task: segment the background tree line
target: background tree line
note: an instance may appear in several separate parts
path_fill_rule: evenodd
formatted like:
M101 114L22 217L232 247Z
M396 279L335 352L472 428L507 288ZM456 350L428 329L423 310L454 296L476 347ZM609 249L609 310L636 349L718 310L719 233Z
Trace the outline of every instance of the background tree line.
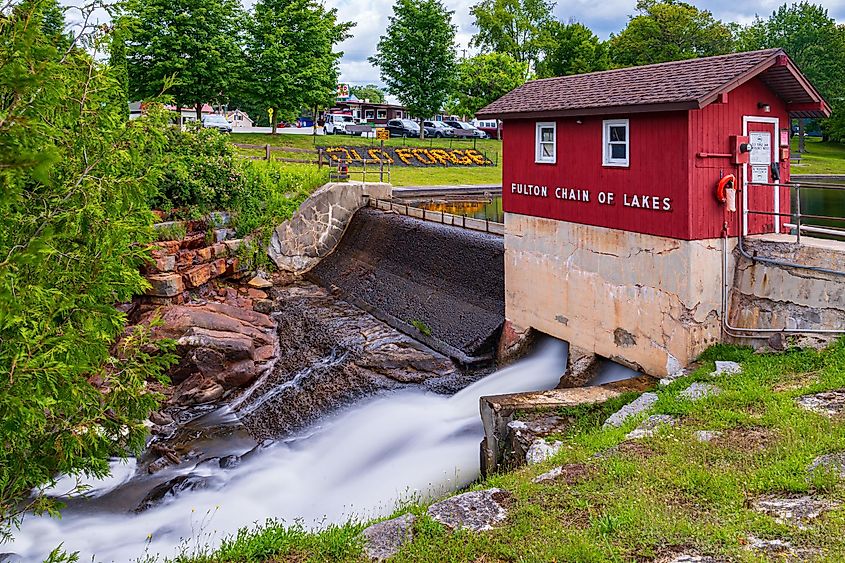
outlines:
M838 25L823 6L805 2L782 5L767 17L758 16L749 26L720 21L709 11L679 0L639 0L624 29L603 40L581 23L558 21L553 14L555 3L549 0L482 0L471 8L478 31L469 44L481 53L463 60L454 60L453 78L446 90L447 108L454 113L470 115L528 79L560 76L774 47L783 47L834 108L834 116L820 125L825 136L835 140L845 140L845 26ZM450 16L444 9L440 15L448 25ZM409 52L423 53L411 46ZM372 61L378 64L379 55Z
M296 119L304 108L326 107L334 102L338 77L338 62L342 54L334 47L347 37L354 24L338 21L336 10L327 10L319 0L258 0L250 10L244 10L238 0L128 0L122 7L115 22L125 55L128 78L128 98L134 101L145 100L165 94L172 98L177 108L195 108L198 120L204 103L236 105L256 119L269 122L274 128L278 122Z

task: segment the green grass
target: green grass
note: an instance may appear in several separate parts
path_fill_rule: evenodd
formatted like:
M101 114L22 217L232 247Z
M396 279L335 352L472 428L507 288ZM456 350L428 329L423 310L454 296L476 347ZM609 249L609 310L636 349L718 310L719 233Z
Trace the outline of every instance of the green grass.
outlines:
M805 139L805 153L802 154L800 163L791 165L791 174L845 174L845 144L836 142L822 142L821 139L811 137ZM793 137L791 144L791 152L796 153L798 144L797 137Z
M501 166L477 167L417 167L393 166L390 170L390 182L396 186L423 185L468 185L501 184L502 179ZM277 147L288 147L304 149L311 149L317 146L378 146L376 140L342 135L318 136L315 140L311 135L247 133L238 133L231 136L232 143L261 145L268 144ZM474 141L470 140L428 139L389 139L384 145L394 147L470 148L474 146L495 162L501 163L501 141L488 139ZM306 154L274 151L274 157L306 159L313 158ZM260 149L238 149L238 153L248 156L264 157L265 152ZM353 174L352 179L360 179L360 174ZM368 181L373 181L376 177L370 178L368 173Z
M619 443L643 416L619 429L601 430L603 417L632 397L621 398L601 407L570 409L561 413L577 417L575 429L555 438L565 441L560 454L546 463L491 477L474 488L502 487L516 498L504 527L483 534L452 533L425 516L425 504L405 506L396 511L417 513L416 539L402 550L394 561L512 561L527 562L576 561L593 562L644 561L684 551L737 561L762 561L743 547L748 535L790 541L794 546L818 548L823 551L822 561L845 561L845 484L830 475L810 475L806 467L817 455L845 450L845 420L828 418L799 408L794 399L803 394L845 387L845 342L844 338L825 351L797 350L776 354L755 354L747 349L719 345L706 351L696 372L658 391L659 400L652 412L675 415L681 423L637 444L641 449L598 458L593 455ZM361 524L354 522L316 534L270 522L266 527L241 531L217 551L179 561L362 561ZM752 500L766 494L790 495L807 493L844 503L813 523L808 530L798 530L749 509ZM532 483L533 477L563 463L585 463L592 477L575 483ZM681 390L694 380L713 381L722 389L721 394L692 403L678 396ZM743 373L713 380L709 375L716 359L741 361ZM723 431L722 442L701 444L692 437L696 430Z

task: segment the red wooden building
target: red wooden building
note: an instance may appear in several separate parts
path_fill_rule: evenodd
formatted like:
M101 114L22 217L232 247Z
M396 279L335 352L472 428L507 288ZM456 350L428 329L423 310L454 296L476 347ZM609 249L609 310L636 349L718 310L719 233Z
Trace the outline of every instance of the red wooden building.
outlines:
M731 254L738 233L761 234L781 231L789 221L789 189L781 184L789 179L789 137L792 117L824 117L831 113L827 104L781 49L767 50L532 81L512 91L479 112L479 118L504 120L503 181L506 316L512 324L553 335L588 353L622 362L636 369L661 376L675 373L724 335L722 328L732 267ZM739 191L724 189L724 203L717 188L732 176Z
M741 184L744 180L770 184L789 179L790 117L826 117L831 113L827 103L782 50L771 49L527 82L478 112L479 119L502 118L508 131L503 148L503 203L504 211L688 240L720 237L726 220L733 236L739 223L713 195L721 176L733 173ZM789 213L788 188L753 186L740 192L740 210ZM748 215L747 234L780 231L779 223L773 215ZM743 142L752 145L750 153L740 152Z

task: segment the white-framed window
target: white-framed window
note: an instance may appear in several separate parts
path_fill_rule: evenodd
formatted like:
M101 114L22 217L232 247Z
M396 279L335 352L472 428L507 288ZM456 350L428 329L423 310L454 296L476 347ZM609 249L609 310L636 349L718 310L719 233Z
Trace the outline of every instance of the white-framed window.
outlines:
M535 126L535 163L556 163L556 122L537 122Z
M401 110L397 110L395 116L397 119L401 119L405 116L403 116L403 112Z
M384 110L381 109L377 110L377 119L387 119L387 110Z
M603 166L629 167L629 145L630 141L629 136L629 119L603 120Z
M366 109L368 110L365 110L365 119L373 119L375 118L375 114L374 110L370 109Z

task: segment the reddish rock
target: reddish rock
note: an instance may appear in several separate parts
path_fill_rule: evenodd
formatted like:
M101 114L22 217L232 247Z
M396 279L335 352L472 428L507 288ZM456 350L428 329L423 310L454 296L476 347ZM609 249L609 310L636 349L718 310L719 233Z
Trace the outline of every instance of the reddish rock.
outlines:
M267 315L221 303L209 303L205 305L206 309L226 315L239 320L259 327L270 328L275 326L273 322Z
M212 247L204 247L196 250L196 255L197 259L201 262L209 262L212 258Z
M182 278L179 274L174 273L150 274L147 278L151 285L151 287L146 294L159 297L173 297L185 290Z
M212 379L208 379L200 376L196 384L186 389L181 386L177 391L172 400L180 404L186 405L191 404L200 404L210 402L219 399L225 391L224 387L219 383Z
M195 258L195 252L191 250L183 250L178 252L177 257L177 266L181 269L186 268L194 264Z
M228 256L228 248L225 244L221 243L217 243L211 246L212 256L216 258Z
M180 249L196 249L205 246L205 233L203 232L187 235L180 243Z
M153 268L158 272L173 272L176 268L176 259L175 255L169 254L154 259Z
M209 264L200 264L202 265L192 267L184 272L183 275L186 285L191 288L196 288L206 283L212 276L212 266Z
M273 344L259 347L255 351L255 362L262 362L267 361L275 357L275 348Z
M179 251L180 245L180 241L161 241L153 243L152 255L155 257L160 256L168 254L175 254Z
M234 333L209 330L195 327L191 329L177 341L180 346L187 347L204 347L213 349L223 354L226 358L231 360L250 359L254 357L255 348L252 339L247 336Z
M162 315L163 326L156 329L158 335L168 338L178 338L186 334L193 328L200 328L222 332L240 333L244 325L240 320L219 312L208 310L207 306L200 307L194 306L177 306L168 308Z
M267 299L267 293L261 290L252 288L248 288L247 293L248 297L252 299L261 300Z
M254 380L256 375L255 363L251 360L243 360L243 361L235 363L229 365L226 370L222 372L217 376L217 380L226 388L233 388L242 386Z
M224 274L227 268L226 259L220 258L211 263L212 267L212 276L216 277Z
M236 256L227 260L227 266L225 272L224 272L226 276L231 276L235 274L238 270L239 266L239 260Z

